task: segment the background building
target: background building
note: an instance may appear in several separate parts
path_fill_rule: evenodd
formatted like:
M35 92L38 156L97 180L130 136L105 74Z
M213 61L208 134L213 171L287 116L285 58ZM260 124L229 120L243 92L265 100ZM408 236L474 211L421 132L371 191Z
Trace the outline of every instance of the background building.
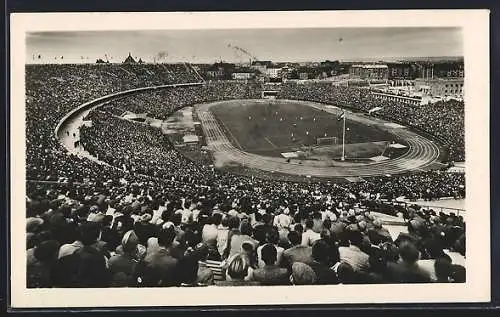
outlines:
M358 77L362 79L388 79L388 66L384 64L356 64L351 66L349 73L352 77Z

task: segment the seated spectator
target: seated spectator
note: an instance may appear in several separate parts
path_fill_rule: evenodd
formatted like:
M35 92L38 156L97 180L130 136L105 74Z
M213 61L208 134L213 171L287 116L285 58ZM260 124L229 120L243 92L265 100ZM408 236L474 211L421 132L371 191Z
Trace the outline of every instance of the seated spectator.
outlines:
M332 259L329 253L332 251L328 243L323 240L317 240L314 244L312 248L312 252L313 262L308 265L314 270L316 277L315 284L323 285L332 284L338 284L339 282L337 275L330 265L330 263L335 261L335 259Z
M240 254L238 254L232 258L227 268L227 274L231 279L220 281L216 281L216 286L245 286L260 285L260 283L256 281L248 281L244 279L248 274L249 265L246 257Z
M214 275L212 271L208 266L206 262L209 254L209 249L207 245L203 243L199 243L196 247L192 255L196 259L198 260L197 283L201 285L214 285Z
M370 269L369 259L369 255L364 252L360 249L363 242L363 238L362 234L358 231L350 231L347 235L350 246L343 246L339 247L340 261L349 264L355 272L366 272Z
M438 283L447 283L451 282L452 270L452 262L451 258L447 255L446 254L442 256L435 259L434 266L434 271L435 279L434 281ZM431 280L432 282L432 277Z
M218 252L221 256L222 257L223 256L227 246L228 240L229 231L228 222L228 217L224 216L221 221L221 223L218 227L217 240L217 248Z
M183 287L188 287L203 286L207 285L198 283L198 274L199 270L197 257L192 254L183 257L179 260L177 264L174 268L175 273L174 278L177 281L173 284Z
M293 264L297 262L301 262L307 264L313 263L312 252L312 247L302 245L299 234L295 231L290 231L288 235L289 240L293 246L290 248L283 251L283 262L282 266L290 269Z
M290 282L294 285L311 285L315 284L315 280L316 278L315 273L312 268L308 265L300 262L296 262L292 264L291 271Z
M377 245L378 245L385 242L392 242L392 238L390 233L387 229L382 227L382 224L380 220L376 219L373 222L373 228L369 229L367 233L370 240L372 244Z
M217 244L218 228L221 223L222 217L223 216L219 213L214 213L210 219L209 223L208 223L203 226L202 233L202 242L203 242L210 248L216 247Z
M112 287L120 287L133 286L135 283L134 277L137 264L139 260L137 247L139 242L137 236L133 230L129 230L123 237L121 245L122 249L122 252L111 257L108 262L109 269L112 276Z
M97 225L91 222L87 222L80 225L81 240L83 247L73 252L77 258L77 263L78 267L76 273L76 285L79 287L92 287L96 288L103 287L107 287L110 279L109 273L107 269L106 260L102 252L98 251L94 246L98 240L99 230Z
M284 250L284 248L283 248L278 245L279 241L279 235L278 230L274 227L267 233L266 238L266 242L274 246L277 252L277 256L276 265L280 266L282 261L282 257ZM262 260L262 256L261 252L262 252L263 245L262 245L257 248L258 263L258 267L262 269L265 265L264 261Z
M396 283L423 283L430 282L430 278L429 274L420 269L416 261L419 259L419 252L416 246L412 242L408 241L402 241L399 247L400 259L397 263L393 263L389 262L387 265L388 277L389 281Z
M233 256L241 251L242 246L243 242L248 241L256 246L258 245L258 241L252 238L252 228L250 224L246 221L241 222L239 230L237 228L236 224L240 224L238 218L232 217L230 220L230 228L232 220L234 222L233 227L236 226L236 229L232 229L228 237L228 251L226 251L229 257Z
M314 223L313 219L308 218L305 222L305 230L302 234L302 240L301 244L304 246L312 246L316 240L322 239L321 238L320 233L313 230Z
M259 268L253 271L252 279L259 282L262 285L287 285L289 282L289 275L287 269L281 268L276 265L277 257L277 252L275 246L271 244L266 244L262 249L262 259L265 264L264 268Z
M54 286L54 270L57 269L56 263L57 261L57 255L59 247L59 243L54 240L47 240L39 243L34 250L34 261L27 264L27 288L49 288Z
M175 275L176 271L175 269L179 261L172 255L173 242L176 237L175 229L171 228L163 229L159 232L158 241L159 246L156 251L146 256L144 260L145 264L142 280L143 280L143 285L152 286L158 285L167 286L171 286L175 285L177 280Z

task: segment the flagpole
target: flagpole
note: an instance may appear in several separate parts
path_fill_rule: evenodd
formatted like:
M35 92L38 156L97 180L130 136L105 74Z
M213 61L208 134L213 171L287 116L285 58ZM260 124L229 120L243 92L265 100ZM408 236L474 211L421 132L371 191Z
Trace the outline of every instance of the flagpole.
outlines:
M344 161L345 159L345 131L346 117L346 113L344 109L343 114L344 112L343 119L343 135L342 150L342 154L341 161Z

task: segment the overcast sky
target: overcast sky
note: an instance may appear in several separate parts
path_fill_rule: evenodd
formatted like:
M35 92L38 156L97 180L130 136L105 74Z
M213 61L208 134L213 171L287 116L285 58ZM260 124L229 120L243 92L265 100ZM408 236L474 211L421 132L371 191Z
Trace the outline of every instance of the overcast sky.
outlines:
M261 60L285 61L321 61L326 59L353 60L358 59L392 57L459 56L463 55L462 33L460 28L335 28L313 29L251 29L205 30L120 31L50 32L28 33L26 39L26 62L60 62L60 56L64 57L63 62L95 62L96 58L105 58L105 53L111 62L121 62L130 52L133 56L149 62L155 58L165 62L187 61L192 62L214 62L221 59L230 62L247 62L249 57L234 47L239 47Z

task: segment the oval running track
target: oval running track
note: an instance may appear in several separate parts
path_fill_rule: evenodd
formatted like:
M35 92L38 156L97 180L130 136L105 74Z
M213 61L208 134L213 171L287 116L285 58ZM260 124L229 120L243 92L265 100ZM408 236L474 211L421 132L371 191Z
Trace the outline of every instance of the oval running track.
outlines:
M237 102L237 100L223 101L202 104L195 106L207 143L208 148L214 153L214 157L219 158L225 162L234 162L245 167L269 172L305 176L328 178L365 177L399 174L415 170L421 170L438 161L440 153L439 147L431 141L401 126L394 128L383 127L396 136L406 141L408 145L408 151L395 159L377 162L364 163L336 162L334 166L326 166L324 162L304 161L300 164L296 161L286 162L283 158L264 156L243 151L234 146L230 141L224 129L213 114L210 108L217 105L228 102ZM300 101L301 103L336 114L340 113L340 108L312 102ZM377 119L368 118L348 112L349 118L354 118L360 121L370 120L375 124L386 124L390 122ZM259 103L263 100L254 100ZM300 102L289 100L288 102Z

